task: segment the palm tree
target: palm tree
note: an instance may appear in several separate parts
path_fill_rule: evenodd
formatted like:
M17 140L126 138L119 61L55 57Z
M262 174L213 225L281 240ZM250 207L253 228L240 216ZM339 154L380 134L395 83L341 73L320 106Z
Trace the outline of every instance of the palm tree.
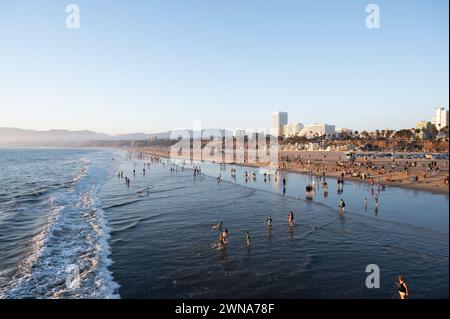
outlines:
M394 130L387 130L386 133L386 138L389 139L392 137L395 132Z
M448 126L443 127L440 131L441 132L447 137L448 137Z
M438 133L438 131L435 125L431 125L429 133L430 133L430 136L432 140L435 140Z

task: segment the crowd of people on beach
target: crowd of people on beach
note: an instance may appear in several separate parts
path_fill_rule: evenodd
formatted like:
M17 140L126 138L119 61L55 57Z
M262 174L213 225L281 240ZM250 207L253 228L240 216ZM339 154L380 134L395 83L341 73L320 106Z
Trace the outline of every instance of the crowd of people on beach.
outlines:
M396 157L388 158L389 157L380 158L373 156L367 156L356 158L350 158L339 156L337 161L327 160L327 154L322 154L321 157L312 157L310 153L306 158L299 155L285 155L280 157L281 161L280 168L290 170L312 174L317 174L333 176L340 175L366 181L375 178L383 179L385 183L408 184L427 184L432 180L439 182L435 177L442 176L442 172L447 172L446 176L442 177L442 185L448 185L448 160L442 160L439 162L435 160L430 161L426 159L406 159L400 160Z

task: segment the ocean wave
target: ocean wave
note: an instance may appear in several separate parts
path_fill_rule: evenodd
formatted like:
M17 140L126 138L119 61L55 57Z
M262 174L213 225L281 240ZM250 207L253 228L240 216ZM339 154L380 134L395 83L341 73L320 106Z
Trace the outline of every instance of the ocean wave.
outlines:
M18 270L11 280L0 290L0 298L119 298L118 291L119 285L115 283L108 268L112 262L108 257L111 253L108 241L110 237L110 229L107 225L98 195L100 188L99 183L106 178L105 172L100 168L93 168L90 174L85 166L71 183L77 182L69 189L64 189L53 195L48 204L48 217L45 227L29 242L31 254L19 264ZM79 275L79 285L72 286L65 283L74 273L74 268ZM92 161L84 160L85 164L91 165Z
M109 209L116 208L132 204L141 201L141 199L136 199L132 200L124 202L113 204L102 208L105 209Z
M131 194L116 195L115 197L118 198L123 197L127 198L122 201L113 203L103 207L103 209L109 209L121 207L133 204L141 201L150 197L150 199L158 199L169 198L173 196L171 195L161 196L157 197L151 196L156 194L165 193L163 194L174 191L186 188L183 186L179 187L175 187L151 191L152 187L148 186L135 192Z

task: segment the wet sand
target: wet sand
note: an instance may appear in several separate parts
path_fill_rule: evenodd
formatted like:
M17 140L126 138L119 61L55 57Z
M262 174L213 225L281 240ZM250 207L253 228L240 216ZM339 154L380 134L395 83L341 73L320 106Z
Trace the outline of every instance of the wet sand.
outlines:
M344 152L324 151L280 151L278 169L293 172L310 175L323 174L327 177L338 178L344 174L344 178L346 179L370 183L370 178L361 178L361 175L369 175L375 181L378 179L382 185L400 187L443 194L449 193L449 185L444 181L449 174L449 170L448 161L444 160L418 159L413 159L367 158L357 158L352 165L345 158ZM133 148L132 151L159 156L170 157L170 149L166 148ZM270 163L260 163L262 162L250 163L247 162L243 163L232 163L238 165L242 165L254 167L268 167ZM434 160L439 168L439 172L432 172L428 170L428 165ZM404 168L406 163L410 164L415 163L416 165L408 168L408 172ZM201 160L200 156L194 156L194 160ZM189 159L185 156L175 156L179 158ZM226 164L232 164L229 160ZM415 181L415 176L419 178ZM392 168L393 163L396 167Z

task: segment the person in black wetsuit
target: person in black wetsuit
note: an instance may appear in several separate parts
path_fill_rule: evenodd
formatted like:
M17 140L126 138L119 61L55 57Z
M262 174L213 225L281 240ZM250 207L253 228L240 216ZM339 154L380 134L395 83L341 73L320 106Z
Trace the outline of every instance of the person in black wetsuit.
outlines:
M400 299L407 299L409 295L408 289L405 281L403 276L399 276L397 282L397 289L399 293L400 297Z
M269 216L266 221L267 225L269 228L272 227L272 220L271 216Z
M345 203L343 199L340 199L339 205L338 205L340 213L344 213L345 211Z

